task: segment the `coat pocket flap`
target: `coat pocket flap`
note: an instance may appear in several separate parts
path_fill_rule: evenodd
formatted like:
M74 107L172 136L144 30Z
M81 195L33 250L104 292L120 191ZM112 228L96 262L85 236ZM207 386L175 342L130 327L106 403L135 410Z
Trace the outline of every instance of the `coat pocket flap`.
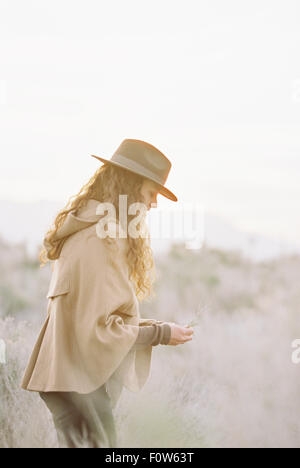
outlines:
M54 281L51 281L48 292L46 298L50 298L68 293L70 290L70 279L67 277Z

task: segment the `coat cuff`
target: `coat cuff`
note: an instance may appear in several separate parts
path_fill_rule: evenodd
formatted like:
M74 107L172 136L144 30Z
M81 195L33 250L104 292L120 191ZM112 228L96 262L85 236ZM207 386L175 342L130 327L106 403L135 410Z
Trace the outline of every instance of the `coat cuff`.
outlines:
M158 320L150 318L140 318L139 321L139 326L147 326L155 324L161 324L165 323L165 322Z
M138 336L135 343L136 345L149 346L155 346L159 344L163 344L167 345L169 343L171 335L171 328L169 324L163 321L161 324L153 323L155 324L140 327Z

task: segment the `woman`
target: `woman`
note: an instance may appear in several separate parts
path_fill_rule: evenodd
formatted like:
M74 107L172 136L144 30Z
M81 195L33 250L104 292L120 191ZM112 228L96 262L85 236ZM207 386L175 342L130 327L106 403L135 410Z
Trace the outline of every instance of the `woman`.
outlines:
M182 344L192 339L193 329L153 319L140 319L139 302L150 296L155 277L153 259L144 215L156 201L157 192L177 202L175 195L164 186L171 166L170 162L157 148L141 140L125 139L110 160L94 156L104 163L78 193L55 218L54 225L46 234L40 255L41 265L53 260L52 274L47 296L48 300L47 317L41 329L22 379L21 387L26 390L38 392L52 414L60 447L117 447L117 437L113 414L114 409L124 386L132 391L139 391L147 381L151 365L152 347L159 344L170 345Z

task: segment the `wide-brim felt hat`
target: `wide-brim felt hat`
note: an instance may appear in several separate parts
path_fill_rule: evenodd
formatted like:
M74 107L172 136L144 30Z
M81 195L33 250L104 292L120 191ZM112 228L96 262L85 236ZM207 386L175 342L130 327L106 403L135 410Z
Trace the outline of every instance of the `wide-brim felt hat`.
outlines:
M151 144L142 140L132 139L124 139L110 159L98 156L92 154L92 156L105 163L109 163L115 166L120 167L129 171L140 175L156 183L158 192L172 201L179 201L172 191L165 187L165 184L172 165L168 158L164 154Z

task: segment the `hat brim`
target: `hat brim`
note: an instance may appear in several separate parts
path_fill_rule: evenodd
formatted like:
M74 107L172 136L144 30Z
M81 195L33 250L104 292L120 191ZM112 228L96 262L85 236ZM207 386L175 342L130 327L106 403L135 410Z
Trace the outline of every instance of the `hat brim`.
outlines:
M153 181L158 187L158 192L167 198L175 202L179 201L178 200L174 193L172 192L163 185L158 183L156 180L151 178L152 177L147 177L142 174L140 174L116 162L109 160L111 159L107 159L94 155L90 155L93 157L105 163L109 163L113 165L121 168L130 172L138 174L145 178Z

